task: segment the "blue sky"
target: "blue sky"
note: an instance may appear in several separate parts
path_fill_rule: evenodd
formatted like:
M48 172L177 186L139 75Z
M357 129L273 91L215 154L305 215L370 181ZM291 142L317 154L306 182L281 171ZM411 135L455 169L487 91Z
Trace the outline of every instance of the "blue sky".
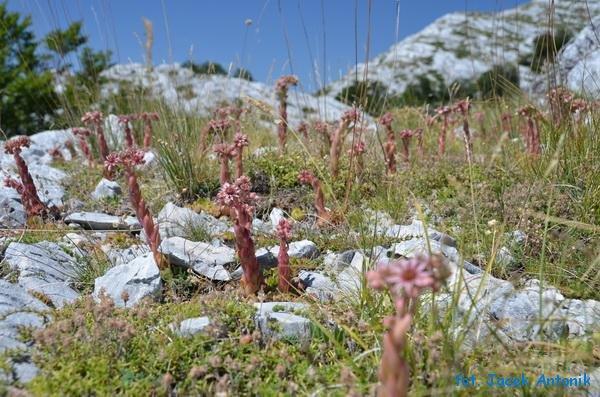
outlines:
M293 72L301 78L305 89L312 91L324 80L336 79L358 61L363 63L366 53L368 32L370 31L370 58L388 49L394 42L420 30L439 17L452 11L492 11L513 7L526 1L522 0L266 0L265 0L8 0L8 9L32 15L35 34L40 37L50 30L59 27L64 28L72 21L83 20L85 32L89 37L91 46L97 49L111 49L116 63L143 62L143 50L144 32L141 18L146 17L153 21L155 34L154 63L213 60L227 67L231 64L249 69L256 80L270 83L280 75ZM244 22L249 18L253 24L247 28Z

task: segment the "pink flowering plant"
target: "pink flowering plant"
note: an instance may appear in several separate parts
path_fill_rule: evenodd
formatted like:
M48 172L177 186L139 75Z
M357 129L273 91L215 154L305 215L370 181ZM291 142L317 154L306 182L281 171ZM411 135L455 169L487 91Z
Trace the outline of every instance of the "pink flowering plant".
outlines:
M248 176L242 176L233 183L226 182L222 185L217 197L218 203L222 206L228 208L228 212L234 224L235 243L239 261L243 270L243 275L241 281L242 291L247 295L254 295L259 291L263 284L263 277L255 253L255 246L252 237L252 223L254 208L252 205L257 198L255 193L251 192L251 184Z
M450 126L450 117L453 109L447 106L442 106L436 109L436 116L437 120L441 120L442 125L438 137L438 156L443 157L445 153L446 149L446 142L448 130Z
M472 159L473 147L471 133L469 126L469 112L472 106L469 98L460 101L454 106L453 111L461 115L463 119L463 134L465 149L466 157L468 162L471 163Z
M324 192L323 191L320 180L313 174L307 170L303 170L298 174L298 179L301 184L309 184L313 189L315 194L314 205L317 212L317 225L321 226L327 223L331 220L331 216L330 212L326 209L325 204Z
M393 115L388 112L379 119L379 123L383 126L386 132L386 140L384 144L384 153L386 165L386 169L388 174L392 174L396 172L396 162L395 158L396 146L396 142L395 133L392 127L393 119Z
M136 146L135 140L133 134L131 126L131 122L135 119L135 116L129 115L119 115L118 118L119 124L123 126L124 129L125 141L127 148L132 148Z
M527 151L529 155L537 156L541 154L541 148L539 128L538 126L537 119L539 116L539 112L533 105L527 105L517 110L517 115L523 117L526 121L525 138Z
M342 151L343 144L346 137L350 131L351 127L356 125L360 120L360 114L357 108L352 108L344 113L341 118L336 129L331 137L330 158L330 172L333 178L338 177L340 155Z
M80 148L82 152L88 161L88 163L90 166L94 163L94 159L87 140L91 134L91 130L84 128L74 127L76 128L72 128L72 133L77 137Z
M288 250L289 248L288 243L291 238L291 234L292 228L290 222L283 217L279 222L276 229L276 233L279 240L278 267L278 290L284 293L289 292L291 281L291 269L290 267Z
M43 203L39 197L38 192L28 168L27 164L21 155L23 148L28 148L31 144L30 138L26 136L18 136L7 141L4 146L4 150L6 154L13 155L17 168L20 181L7 176L4 181L5 186L15 189L19 194L28 217L40 216L45 219L50 213L48 207Z
M159 251L160 241L159 228L155 224L152 215L143 198L135 170L136 166L144 163L144 152L138 149L129 148L119 153L110 153L105 162L106 173L113 174L118 167L123 167L128 186L130 202L145 233L148 244L158 266L162 269L164 266L162 257Z
M275 88L279 103L278 137L278 140L280 153L284 153L287 139L288 122L287 107L287 103L288 91L290 86L296 86L298 83L298 78L293 75L287 75L281 77L277 80Z
M101 159L105 161L109 153L108 146L104 134L103 125L104 121L104 117L102 113L98 111L86 112L81 119L82 123L87 126L93 126L98 142L100 153Z
M238 152L237 148L234 144L221 143L214 145L213 150L217 155L219 160L220 168L220 182L221 186L231 181L229 164L230 160L238 156Z
M243 149L249 146L249 141L247 135L240 132L237 132L234 138L235 155L236 169L236 178L240 178L244 174L243 159Z
M153 133L153 128L152 123L159 120L159 115L155 112L143 112L136 115L136 119L143 121L144 125L144 132L143 145L145 150L150 149L152 145Z
M395 314L384 318L384 324L387 330L383 337L383 351L379 371L379 377L380 383L378 395L385 397L407 397L410 380L409 368L404 358L407 336L416 312L418 298L426 290L438 291L449 274L442 259L437 256L422 256L406 259L394 260L387 264L380 264L377 269L366 273L367 281L369 286L377 290L385 290L389 292L394 304Z

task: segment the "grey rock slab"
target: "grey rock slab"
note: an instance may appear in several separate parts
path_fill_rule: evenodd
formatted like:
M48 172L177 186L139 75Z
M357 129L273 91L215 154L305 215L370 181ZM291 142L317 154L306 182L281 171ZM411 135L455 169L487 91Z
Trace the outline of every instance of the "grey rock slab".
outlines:
M328 252L323 259L323 264L327 270L336 273L340 272L348 267L352 261L355 255L359 251L355 250L350 250L340 253Z
M507 247L503 246L497 251L495 259L497 263L503 266L509 266L513 265L517 262L516 261L509 249Z
M105 244L101 246L102 251L104 252L111 263L115 266L122 265L127 263L133 260L138 257L142 256L150 252L149 246L145 245L133 245L127 248L118 248L114 247Z
M27 217L24 207L20 202L14 199L7 197L0 196L0 228L10 229L15 228L21 228L25 226Z
M125 133L123 124L120 123L118 116L113 114L109 114L104 121L104 130L105 138L109 147L113 150L119 150L124 144Z
M193 242L180 237L171 237L163 240L159 248L162 253L167 256L170 262L174 265L190 268L196 272L210 279L220 281L231 281L231 276L229 272L224 266L235 262L235 250L225 246L216 247L208 243L200 242Z
M265 337L278 339L285 338L291 338L303 341L310 339L311 331L311 324L310 320L295 313L297 311L306 309L306 305L300 303L286 302L264 302L253 304L257 310L255 321L257 326Z
M582 336L595 333L600 332L600 302L593 300L565 300L562 304L562 309L560 314L568 329L569 335L574 336Z
M27 361L14 363L12 365L15 376L15 380L21 383L27 383L37 376L39 372L39 368L34 364L30 362Z
M121 307L131 307L137 304L144 298L149 297L154 298L160 295L162 283L158 266L155 262L152 254L148 253L125 264L119 265L109 269L107 273L95 280L94 297L98 300L102 291L112 298L116 306ZM124 292L128 297L126 304L123 299Z
M169 201L159 213L157 217L157 223L159 227L159 231L162 238L173 237L186 237L190 230L194 228L203 228L210 236L218 235L228 230L229 226L225 223L208 214L195 212L189 208L179 207Z
M119 184L115 181L113 181L103 178L97 185L94 191L92 192L91 197L95 200L100 200L118 197L122 194L122 190Z
M590 300L584 301L566 299L555 287L541 283L534 279L527 281L522 288L517 289L508 281L497 279L485 273L475 275L459 272L455 269L448 282L450 291L457 291L459 298L456 306L452 307L452 292L441 293L437 300L441 308L455 310L462 330L469 334L469 339L474 341L493 336L492 331L499 332L507 343L546 339L555 340L564 336L579 337L592 334L600 329L600 302Z
M80 225L85 229L100 230L123 230L140 229L141 225L136 218L130 216L126 217L119 217L102 213L92 212L78 212L67 215L64 220L65 224L74 223Z
M0 278L0 318L4 318L12 313L24 311L27 312L43 312L49 310L48 306L38 299L34 297L18 284L14 284Z
M275 231L279 223L282 219L285 219L285 214L283 210L279 208L273 208L270 213L269 215L269 219L272 230Z
M331 301L338 297L340 292L340 289L336 283L330 278L318 272L308 271L300 271L298 276L305 287L305 291L306 293L315 297L320 301L325 302Z
M18 349L26 354L30 347L30 343L21 340L20 331L25 327L36 329L44 326L46 321L44 312L49 312L50 308L32 295L18 284L12 284L5 280L0 279L0 353L7 350ZM37 368L27 360L17 362L9 360L10 370L0 373L0 377L7 383L18 381L24 383L29 382L37 373Z
M210 325L210 321L209 317L203 316L202 317L198 317L186 319L177 324L176 323L170 324L170 329L177 334L184 337L190 337L197 334L201 332Z
M69 286L78 276L80 266L75 259L63 251L58 244L45 241L30 245L14 242L10 243L5 252L5 260L11 269L19 272L18 283L26 289L36 291L48 297L56 307L61 307L66 303L73 302L80 295Z
M312 259L317 257L319 253L317 246L314 242L307 240L303 240L299 241L295 241L288 244L288 254L290 258L301 258ZM261 267L266 268L277 266L277 258L280 249L279 244L268 248L261 248L256 251L256 256Z

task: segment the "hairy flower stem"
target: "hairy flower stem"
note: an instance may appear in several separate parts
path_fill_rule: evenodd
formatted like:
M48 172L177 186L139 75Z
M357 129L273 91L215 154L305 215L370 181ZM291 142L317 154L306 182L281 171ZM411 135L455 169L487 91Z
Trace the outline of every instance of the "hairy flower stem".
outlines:
M415 132L417 139L417 144L419 157L422 159L424 158L424 145L423 138L424 130L423 128L419 128L415 130Z
M94 125L95 133L97 135L101 160L105 162L109 154L108 146L105 139L103 127L104 118L102 113L98 111L94 111L85 113L81 120L85 125Z
M249 145L248 136L239 132L234 136L235 157L236 165L236 179L242 177L244 173L243 162L243 149Z
M284 218L279 221L276 231L280 243L278 257L278 290L284 293L289 292L291 281L291 270L289 260L288 247L288 242L291 237L291 226L288 220Z
M339 160L344 140L349 132L350 124L354 122L355 128L359 117L358 109L354 108L353 109L346 111L342 116L337 129L334 132L331 138L330 157L330 172L333 178L338 177L339 169Z
M541 147L540 136L538 127L536 119L538 112L536 108L530 105L528 105L519 109L517 113L526 119L525 141L526 141L527 152L531 155L537 156L541 154Z
M385 319L388 326L388 331L384 334L383 341L383 350L379 372L379 377L381 385L379 396L384 397L407 397L410 375L408 366L402 356L406 343L406 334L410 328L412 319L410 315L401 316L397 315Z
M257 293L263 283L263 279L258 262L256 258L254 241L251 237L251 233L252 217L244 210L236 211L237 216L234 221L234 231L237 251L244 272L241 281L243 291L248 295L253 295Z
M109 149L105 138L103 129L101 121L96 124L96 133L98 137L101 157L102 160L105 160L109 153Z
M341 146L342 141L345 137L347 130L349 126L349 121L342 121L338 127L333 133L330 151L330 172L333 177L337 177L338 173L339 163L339 159L341 151Z
M145 150L149 150L152 145L153 130L152 123L154 121L158 121L159 117L157 113L153 112L151 113L147 112L143 112L136 117L142 119L144 123L144 134L143 143Z
M286 89L285 99L280 99L279 108L279 117L280 119L278 123L278 138L279 150L281 154L285 153L285 147L286 147L288 123L287 118L287 91Z
M82 128L73 128L72 133L77 136L79 145L83 153L88 161L88 166L92 166L94 162L94 159L86 139L92 133L88 129Z
M453 110L461 114L463 118L463 136L465 147L466 158L468 163L472 163L472 141L471 136L468 119L469 111L471 107L471 103L468 97L456 104Z
M289 86L294 86L298 84L298 78L295 76L289 75L287 76L283 76L278 79L276 85L276 90L279 103L278 137L278 141L280 154L284 154L286 149L287 133L288 127L287 102Z
M254 209L250 204L256 200L256 195L250 191L251 189L250 181L246 176L242 176L233 183L226 183L222 185L217 197L219 204L229 209L229 215L233 221L236 247L240 263L243 270L241 285L243 292L248 295L252 295L257 293L263 285L263 277L255 253L255 246L251 236L252 224L252 214Z
M396 149L396 140L395 133L392 127L393 119L392 114L388 112L381 117L378 121L384 126L386 133L386 141L384 144L384 154L386 166L386 170L387 174L394 174L397 168L396 163L395 155Z
M402 131L401 130L400 137L402 141L402 155L403 159L406 164L410 164L410 155L409 151L410 141L413 136L414 136L415 132L412 130L407 129Z
M379 371L380 386L378 392L379 396L390 397L407 396L409 384L409 368L403 357L406 346L406 337L416 312L418 296L426 289L437 291L450 273L440 257L417 256L409 259L401 259L378 265L376 270L370 271L366 274L368 285L375 289L389 291L392 296L396 310L395 315L384 318L384 324L387 329L383 338L383 351Z
M237 156L237 151L235 145L231 145L223 143L215 145L213 150L217 154L219 158L220 168L220 182L221 186L230 181L231 178L230 175L229 163L232 158Z
M13 155L21 181L20 183L14 179L8 178L4 181L6 186L14 188L20 195L28 217L40 216L45 219L49 214L48 208L40 199L35 185L26 163L20 154L23 147L29 147L31 143L30 139L26 135L9 140L5 145L5 153Z
M159 251L160 241L159 229L155 224L152 216L142 196L140 188L135 171L135 166L144 163L144 153L140 150L129 148L120 153L110 153L105 162L105 168L111 173L119 166L123 166L127 182L130 201L133 208L146 236L147 242L153 255L155 261L160 270L165 270L165 264Z
M449 127L449 116L447 115L443 115L443 120L442 125L439 136L438 137L438 155L440 158L444 156L446 149L446 143L447 131Z
M325 199L320 180L308 171L301 171L298 177L300 183L306 184L310 184L315 194L314 205L317 212L317 225L320 226L325 224L331 220L331 215L327 210L325 206Z

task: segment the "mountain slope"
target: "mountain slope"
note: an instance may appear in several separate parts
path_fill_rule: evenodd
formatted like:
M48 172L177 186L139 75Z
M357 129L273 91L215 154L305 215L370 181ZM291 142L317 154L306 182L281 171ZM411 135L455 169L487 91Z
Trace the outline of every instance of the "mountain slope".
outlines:
M274 87L260 82L252 82L238 78L216 75L203 75L195 74L189 69L177 64L163 64L149 70L142 64L132 63L116 65L104 71L101 75L109 81L102 86L102 93L104 97L117 94L123 84L143 87L149 90L154 97L164 99L167 104L181 109L187 112L207 116L220 104L225 102L230 103L247 98L265 103L272 109L277 109L278 103ZM338 120L350 107L332 98L324 97L318 98L299 89L292 89L288 98L288 118L293 128L304 119L320 119L330 121Z
M393 45L389 50L370 61L368 65L362 64L357 65L358 76L362 79L367 69L367 80L380 82L386 85L391 94L401 94L411 85L418 84L420 79L426 78L434 83L449 85L454 82L462 82L475 79L495 65L517 65L530 57L533 53L535 37L549 30L550 13L548 0L534 0L528 3L515 8L495 13L451 13L440 18L421 31ZM556 0L552 18L555 29L564 28L574 35L589 23L590 18L600 14L600 0ZM354 84L356 74L354 69L341 79L332 83L325 92L334 97L345 88ZM528 81L535 80L535 73L527 66L519 66L518 70L524 86L528 86Z

